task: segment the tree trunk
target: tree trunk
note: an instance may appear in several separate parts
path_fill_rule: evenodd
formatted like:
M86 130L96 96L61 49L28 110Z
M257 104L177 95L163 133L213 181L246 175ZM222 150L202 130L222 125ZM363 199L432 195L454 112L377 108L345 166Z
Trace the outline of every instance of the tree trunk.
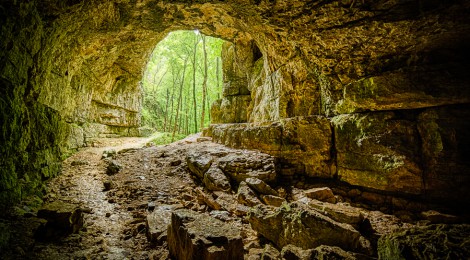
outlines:
M204 127L205 115L205 106L206 102L207 82L208 73L207 72L208 68L207 63L207 57L206 44L206 40L204 35L201 35L203 45L204 63L204 75L202 88L203 92L202 101L202 107L200 129L200 131L202 131Z
M198 127L197 126L197 110L196 91L196 62L197 46L199 42L198 37L199 36L195 35L195 40L193 50L193 58L192 62L193 74L193 82L192 89L193 99L194 127L194 132L197 132Z
M186 68L187 66L188 56L187 56L184 61L183 73L182 76L180 84L179 94L177 106L175 121L172 136L172 143L174 140L175 134L178 126L179 121L179 117L182 98L182 92L184 84L185 74Z

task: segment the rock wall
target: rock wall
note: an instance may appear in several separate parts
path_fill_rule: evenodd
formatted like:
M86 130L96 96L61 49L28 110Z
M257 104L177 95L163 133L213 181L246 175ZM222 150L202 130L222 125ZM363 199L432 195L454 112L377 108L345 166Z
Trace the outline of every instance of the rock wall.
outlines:
M296 171L310 176L337 177L352 184L365 185L374 189L447 197L447 189L468 182L468 165L462 157L468 146L466 122L468 107L470 97L467 72L469 68L467 46L470 29L468 1L329 1L269 1L247 0L219 1L93 0L87 1L71 0L23 1L5 0L0 3L0 65L2 119L1 154L2 159L0 189L3 206L30 194L40 193L42 181L57 173L60 154L84 145L97 135L132 135L139 124L139 114L141 99L139 82L145 63L156 43L170 31L197 28L205 34L222 38L230 42L224 49L225 92L222 99L213 107L213 118L219 123L250 122L259 125L280 124L270 137L289 140L279 146L286 164L292 164ZM376 163L366 166L357 159L362 154ZM317 122L338 122L327 127ZM329 140L311 143L310 138ZM416 184L398 184L407 179ZM320 138L308 133L322 133ZM374 140L383 144L371 144Z

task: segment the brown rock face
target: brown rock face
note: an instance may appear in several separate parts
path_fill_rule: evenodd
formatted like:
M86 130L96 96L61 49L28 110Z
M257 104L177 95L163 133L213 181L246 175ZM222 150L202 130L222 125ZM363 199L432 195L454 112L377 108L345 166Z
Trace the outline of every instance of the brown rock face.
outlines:
M214 140L234 146L259 149L279 157L287 173L303 173L311 177L333 178L337 176L348 183L382 191L424 195L432 199L469 201L464 189L469 182L469 164L463 155L468 152L468 105L470 101L468 44L470 36L469 2L465 1L339 1L316 2L295 0L267 1L111 1L98 0L85 3L78 1L23 1L5 0L0 5L0 81L2 92L0 106L1 138L0 197L1 205L10 205L25 195L37 193L43 180L54 176L59 172L58 161L61 154L89 143L92 138L101 135L136 135L140 120L141 90L139 83L145 63L156 43L172 30L198 28L201 32L228 40L223 53L224 96L212 107L214 122L227 123L254 123L238 126L217 126L212 129ZM332 128L330 122L332 117L346 119ZM340 126L352 131L350 136Z
M177 259L243 259L243 245L239 230L215 218L185 209L181 209L172 213L171 224L168 229L168 244L171 255Z
M325 216L314 210L306 208L300 204L292 203L291 204L278 208L262 205L257 206L254 210L250 212L248 219L253 229L274 243L281 248L289 244L305 249L314 248L321 245L325 245L340 246L347 250L359 252L371 253L370 244L361 234L350 225L337 222Z

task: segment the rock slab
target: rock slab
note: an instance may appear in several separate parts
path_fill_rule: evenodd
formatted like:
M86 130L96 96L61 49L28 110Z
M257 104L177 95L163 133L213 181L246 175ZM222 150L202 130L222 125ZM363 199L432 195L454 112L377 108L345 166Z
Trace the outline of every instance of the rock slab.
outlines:
M300 204L294 203L290 203L278 208L262 205L258 205L249 213L248 218L252 228L260 234L281 248L289 244L305 249L313 248L322 245L338 246L345 250L371 254L371 250L369 241L360 235L361 234L350 225L337 222L323 215L317 211Z
M53 240L69 235L73 233L77 233L83 225L83 214L81 209L77 205L60 201L56 201L51 203L44 206L38 212L38 217L47 220L47 222L39 227L35 235L37 240Z
M207 260L234 259L243 259L243 245L242 238L238 229L210 216L185 209L181 209L173 212L171 218L171 224L168 228L168 243L170 254L177 259L203 259Z

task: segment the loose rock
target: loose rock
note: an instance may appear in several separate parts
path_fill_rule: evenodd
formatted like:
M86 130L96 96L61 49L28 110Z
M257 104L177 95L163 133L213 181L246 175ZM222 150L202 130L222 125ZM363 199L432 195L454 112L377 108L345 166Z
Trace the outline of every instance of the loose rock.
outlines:
M243 245L242 238L238 229L210 216L185 209L180 209L172 213L171 220L171 224L168 228L168 245L171 255L178 259L243 259Z
M239 203L250 207L261 204L261 202L258 198L255 193L246 183L242 181L239 186L237 194L237 199Z
M121 170L122 170L122 165L116 161L115 160L111 160L108 165L107 168L106 174L111 175L113 175L117 173Z
M336 199L331 189L327 187L324 187L320 188L313 188L306 191L305 190L305 195L309 198L314 199L331 203L336 203Z
M291 203L279 208L262 205L257 206L248 214L248 219L253 229L274 243L279 247L283 247L290 244L306 249L324 245L338 246L347 250L372 254L372 250L369 241L360 235L361 234L350 225L337 222L323 215L316 211L295 203Z
M227 191L231 190L231 186L229 180L225 175L217 166L213 165L214 166L210 167L204 175L203 182L206 188L213 191Z
M249 186L261 194L269 195L278 196L278 192L273 189L267 184L263 181L257 178L249 178L245 179L245 181Z

